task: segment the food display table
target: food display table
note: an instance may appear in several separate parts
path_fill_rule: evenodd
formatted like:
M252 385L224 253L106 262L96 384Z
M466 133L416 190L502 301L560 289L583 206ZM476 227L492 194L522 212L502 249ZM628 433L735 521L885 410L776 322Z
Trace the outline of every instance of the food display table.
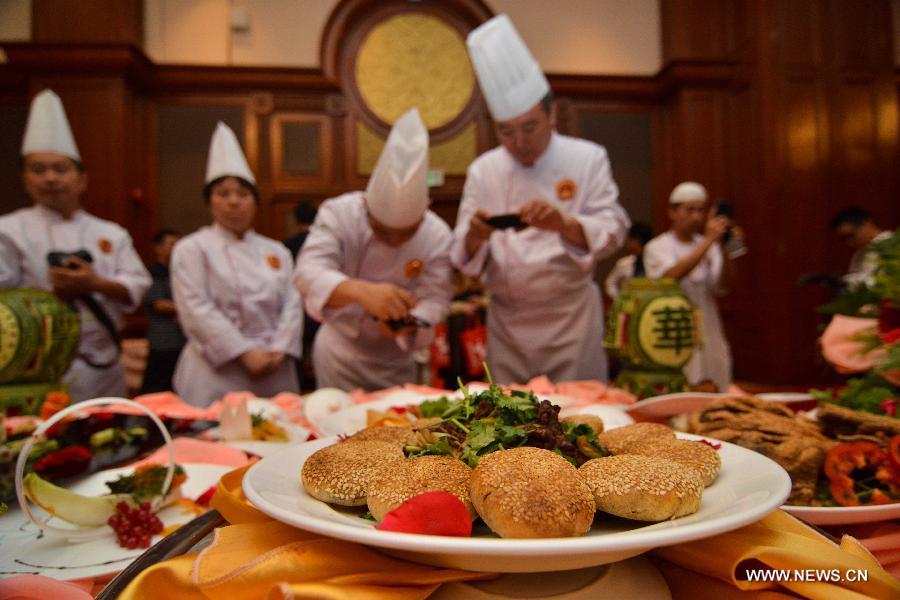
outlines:
M202 464L216 454L207 449L215 446L223 451L217 460L227 473L217 478L211 504L216 509L190 521L146 551L117 562L103 576L76 581L79 587L44 579L71 580L65 569L32 569L43 577L26 583L32 597L47 597L52 588L55 598L213 598L307 597L326 598L490 598L562 594L567 598L735 598L740 597L879 598L900 597L900 581L896 578L900 552L900 526L892 521L829 527L826 532L806 525L781 510L755 516L751 521L710 534L667 539L666 523L638 528L659 541L616 562L577 560L591 543L590 537L572 539L571 559L532 569L500 568L488 554L482 563L496 569L475 569L479 559L465 562L467 569L422 562L415 554L306 530L273 518L266 503L247 499L259 491L248 485L248 478L296 446L292 443L257 462L222 440L180 440L179 461ZM408 386L370 394L354 393L340 410L319 412L314 422L307 419L300 398L283 397L273 404L279 413L320 440L344 424L349 428L369 406L382 411L392 405L401 406L416 397L433 397L447 391ZM626 416L628 397L593 381L554 385L544 379L530 382L539 395L553 397L569 411ZM13 573L28 573L20 557L12 558L10 528L23 535L21 515L14 508L0 519L0 548L0 599L23 581ZM753 477L750 469L731 468L725 459L722 480L708 488L710 502L717 502L727 481ZM154 397L147 403L162 412L186 410L175 399ZM705 527L717 517L699 516L695 522L683 524L680 530ZM634 531L604 533L612 548ZM220 406L192 414L198 418L215 418ZM300 490L299 471L284 473ZM529 540L523 543L522 561L528 561ZM751 581L747 578L774 577L780 581ZM478 545L482 540L474 538L455 541ZM484 539L485 545L515 540ZM867 538L860 541L844 532Z

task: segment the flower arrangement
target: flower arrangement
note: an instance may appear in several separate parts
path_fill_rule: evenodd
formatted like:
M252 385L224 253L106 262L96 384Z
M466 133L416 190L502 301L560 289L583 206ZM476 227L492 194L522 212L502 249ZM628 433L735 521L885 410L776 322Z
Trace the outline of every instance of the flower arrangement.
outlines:
M900 418L900 232L895 232L892 236L871 245L879 258L873 284L853 293L872 300L867 305L855 306L851 314L836 314L821 338L823 356L840 373L862 373L861 376L850 379L845 387L835 393L831 390L810 390L819 400L838 403L857 410Z

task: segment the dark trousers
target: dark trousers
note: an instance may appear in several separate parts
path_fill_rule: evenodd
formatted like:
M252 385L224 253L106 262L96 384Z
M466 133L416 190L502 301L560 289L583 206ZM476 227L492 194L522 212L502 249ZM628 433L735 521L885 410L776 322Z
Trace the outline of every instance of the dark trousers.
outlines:
M180 355L181 349L177 350L152 350L148 353L147 364L144 374L142 385L139 393L144 394L157 392L170 391L173 389L172 379L174 374L177 361Z

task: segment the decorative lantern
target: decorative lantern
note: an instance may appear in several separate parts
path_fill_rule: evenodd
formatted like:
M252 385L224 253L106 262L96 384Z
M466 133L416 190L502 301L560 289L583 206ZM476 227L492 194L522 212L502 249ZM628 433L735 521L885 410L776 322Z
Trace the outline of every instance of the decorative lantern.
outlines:
M666 393L686 391L689 386L681 368L690 360L699 337L694 306L681 289L676 280L669 278L656 279L634 278L627 282L611 309L604 345L622 360L623 368L615 380L615 385L642 398Z
M79 345L80 323L78 314L48 291L36 289L2 289L0 293L0 412L27 414L37 414L47 392L61 390L60 380L71 364Z

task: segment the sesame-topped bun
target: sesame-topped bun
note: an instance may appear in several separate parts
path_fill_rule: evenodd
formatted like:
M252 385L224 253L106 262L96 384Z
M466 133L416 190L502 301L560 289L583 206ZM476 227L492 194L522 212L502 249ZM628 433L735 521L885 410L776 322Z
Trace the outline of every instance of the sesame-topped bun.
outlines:
M405 460L401 447L394 443L379 441L359 441L352 443L344 442L325 447L312 454L303 465L301 472L301 481L307 493L316 498L325 502L348 506L362 506L366 504L367 491L372 482L386 470L394 469Z
M587 414L582 414L578 415L570 415L559 420L562 422L570 422L578 424L584 424L593 428L595 433L600 435L604 430L604 422L599 416Z
M398 445L402 448L406 444L413 432L412 426L377 426L363 429L345 440L349 442L368 441L383 441L393 443Z
M538 538L582 536L590 529L595 512L595 504L588 487L578 476L576 469L562 457L547 450L531 447L520 447L488 454L482 458L472 474L469 488L472 501L479 515L494 532L505 538Z
M664 440L654 443L633 447L628 453L665 458L671 460L696 471L705 486L709 486L716 478L721 467L721 459L717 450L706 444L689 440L679 440Z
M703 486L697 473L667 459L629 454L593 459L585 463L579 468L578 473L591 490L598 509L616 516L643 521L662 521L691 514L699 510Z
M367 503L369 510L378 521L382 520L386 514L413 497L426 492L443 491L451 493L464 503L472 519L477 515L469 497L469 480L473 470L462 461L453 457L440 455L427 455L407 460L391 469L373 482L368 491Z
M660 424L646 423L637 423L607 431L598 435L598 441L603 448L612 454L622 454L628 452L635 446L667 439L674 440L676 434L669 428Z

